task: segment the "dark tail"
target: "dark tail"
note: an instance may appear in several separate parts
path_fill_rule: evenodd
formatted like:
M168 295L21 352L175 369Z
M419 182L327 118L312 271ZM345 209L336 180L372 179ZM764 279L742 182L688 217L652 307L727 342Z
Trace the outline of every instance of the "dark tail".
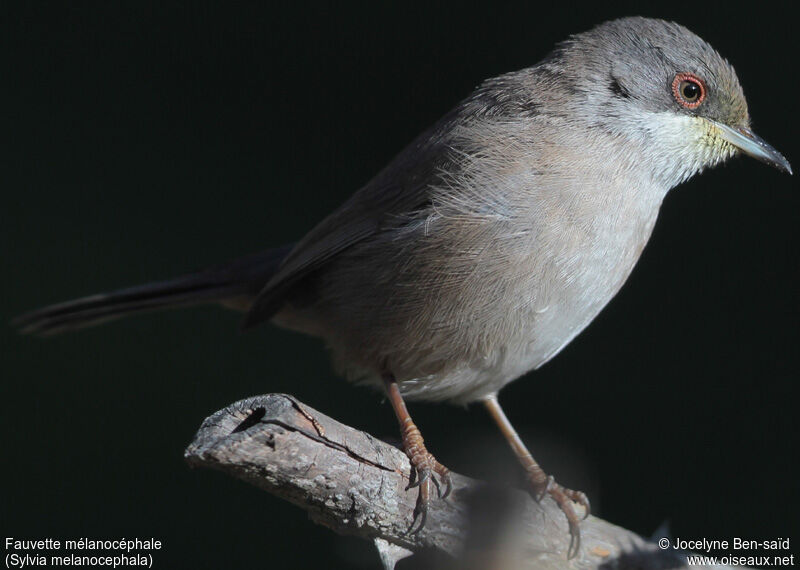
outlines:
M95 325L137 313L205 303L213 303L240 298L255 297L275 272L293 246L289 245L236 259L230 262L176 278L82 298L45 307L19 317L11 322L24 334L49 335Z

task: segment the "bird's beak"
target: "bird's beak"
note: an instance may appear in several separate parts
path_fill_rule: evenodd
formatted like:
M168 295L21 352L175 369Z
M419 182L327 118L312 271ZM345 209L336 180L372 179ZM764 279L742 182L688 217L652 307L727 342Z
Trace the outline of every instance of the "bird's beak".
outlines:
M714 121L714 126L718 128L721 138L733 145L746 154L791 175L792 171L790 164L787 159L770 145L747 128L734 128L719 122Z

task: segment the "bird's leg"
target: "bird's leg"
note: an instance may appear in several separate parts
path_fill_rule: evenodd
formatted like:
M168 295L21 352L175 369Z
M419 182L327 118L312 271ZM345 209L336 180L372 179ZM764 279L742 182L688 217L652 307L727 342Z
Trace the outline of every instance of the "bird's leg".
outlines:
M426 520L428 503L430 499L431 485L435 485L438 495L442 498L446 498L451 490L451 482L449 470L438 462L427 450L420 432L410 416L393 375L384 373L383 378L387 395L400 425L403 446L404 450L410 461L412 469L410 482L406 489L418 486L419 490L414 515L410 529L418 522L418 527L412 532L417 533L424 527ZM436 476L440 478L445 489L443 494Z
M580 519L577 515L573 506L573 501L581 505L584 510L583 520L590 514L590 504L588 498L583 492L567 489L556 483L552 476L548 476L534 459L520 438L500 406L495 394L485 398L484 402L490 414L495 421L525 470L530 487L529 491L537 502L541 501L545 495L550 495L559 506L566 517L569 526L570 536L570 543L568 549L568 558L572 558L578 553L580 546Z

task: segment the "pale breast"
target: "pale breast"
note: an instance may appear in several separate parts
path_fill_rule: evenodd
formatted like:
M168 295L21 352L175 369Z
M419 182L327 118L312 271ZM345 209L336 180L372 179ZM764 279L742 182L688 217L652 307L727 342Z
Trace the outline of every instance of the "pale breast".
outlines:
M278 318L287 326L324 337L331 348L338 368L353 379L379 383L383 370L394 374L407 398L467 402L482 398L553 357L599 313L627 279L652 230L665 189L649 186L629 175L624 156L614 161L587 160L588 141L582 141L583 154L576 154L571 144L558 150L560 171L548 157L553 145L546 151L524 147L525 140L504 140L496 136L487 138L496 149L465 156L456 184L434 189L432 202L426 210L344 251L310 282L309 303L286 308ZM532 168L532 164L549 164L545 174Z

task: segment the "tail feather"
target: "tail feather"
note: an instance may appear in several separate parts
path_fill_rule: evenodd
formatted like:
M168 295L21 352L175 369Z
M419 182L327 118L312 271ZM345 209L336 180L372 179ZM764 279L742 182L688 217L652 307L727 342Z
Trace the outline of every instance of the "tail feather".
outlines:
M90 296L48 306L18 317L11 323L26 334L49 335L99 324L137 313L208 303L219 302L240 297L255 296L275 271L292 246L286 246L248 256L198 272L172 279Z

